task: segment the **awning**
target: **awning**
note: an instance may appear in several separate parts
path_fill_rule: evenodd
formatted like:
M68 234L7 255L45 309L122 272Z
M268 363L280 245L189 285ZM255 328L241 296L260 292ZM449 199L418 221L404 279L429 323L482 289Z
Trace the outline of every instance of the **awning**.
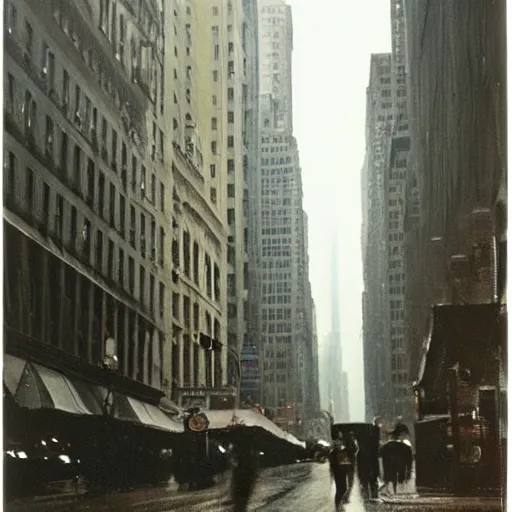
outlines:
M263 415L251 410L208 410L204 412L209 419L209 430L222 429L227 429L237 425L249 427L258 427L263 429L275 436L290 443L298 446L305 447L305 443L300 441L290 434L284 431Z
M37 364L32 364L20 358L15 357L4 353L4 381L6 386L20 406L32 409L49 408L79 415L91 415L92 413L85 404L70 380L63 375L55 371Z
M184 432L184 427L182 423L172 419L157 407L151 404L145 403L130 397L127 397L128 402L137 416L141 423L148 426L175 433L179 433Z
M4 354L4 382L6 387L20 406L32 409L54 409L78 415L103 415L107 401L114 418L124 421L142 425L174 433L184 432L184 428L182 423L172 418L155 406L125 395L115 390L109 393L107 388L76 378L66 376L59 372L8 354Z

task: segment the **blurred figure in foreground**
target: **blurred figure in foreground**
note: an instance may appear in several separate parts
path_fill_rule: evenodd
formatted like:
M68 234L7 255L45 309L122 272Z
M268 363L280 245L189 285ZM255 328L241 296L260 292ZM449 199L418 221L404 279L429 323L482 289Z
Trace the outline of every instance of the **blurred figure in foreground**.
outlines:
M235 512L246 512L248 504L256 483L258 474L258 455L247 436L242 439L239 435L233 449L233 457L232 462L233 466L232 481L232 489L231 487L233 510Z
M350 495L349 476L354 470L354 464L350 461L351 451L347 449L342 433L338 433L338 437L334 439L332 449L330 450L328 458L330 466L331 475L335 483L336 488L335 499L335 510L338 511L342 503L347 503Z

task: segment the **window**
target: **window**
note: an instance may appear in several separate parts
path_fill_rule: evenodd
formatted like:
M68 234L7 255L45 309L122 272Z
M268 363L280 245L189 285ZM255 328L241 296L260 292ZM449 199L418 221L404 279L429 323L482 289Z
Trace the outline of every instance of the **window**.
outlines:
M165 212L165 187L163 183L160 183L160 210L161 212Z
M213 73L213 81L215 82L219 81L218 80L219 73L218 70L214 70Z
M155 218L151 219L150 230L150 258L152 261L156 261L156 227Z
M151 201L153 205L156 205L156 178L155 174L152 174L151 179Z
M219 12L219 10L217 6L213 6L212 8L212 12L213 16L218 16Z
M108 157L107 144L108 130L108 126L107 121L103 116L102 121L102 132L101 136L102 144L102 157L106 160Z
M184 270L187 277L190 277L190 237L189 233L185 231L184 233L183 231L183 242Z
M15 32L17 24L17 11L16 6L9 2L8 4L6 1L5 5L8 10L7 15L7 19L8 33L12 35Z
M145 276L146 272L144 267L141 264L140 268L139 279L139 293L140 301L142 305L145 305Z
M231 77L234 73L234 61L229 61L228 64L228 76Z
M227 137L228 148L233 148L234 146L234 136L231 135Z
M227 193L229 198L234 198L235 196L235 188L233 184L229 184L227 188Z
M210 174L211 178L215 178L216 174L216 166L215 164L211 164L210 167Z
M232 111L228 111L228 123L234 123L234 112Z
M141 165L141 184L140 182L141 197L143 200L146 196L146 190L145 192L146 184L146 169L144 165Z
M115 206L116 200L116 192L115 185L111 183L110 186L109 205L110 219L110 223L111 227L115 228L116 221L115 216L116 210Z
M27 203L29 210L33 210L32 209L34 205L34 174L32 170L33 169L27 168L27 180L26 184L27 188Z
M104 175L101 171L99 174L98 196L98 212L101 217L104 217L104 209L105 187L105 177Z
M217 130L217 119L216 117L212 117L211 120L211 127L213 131Z
M132 179L131 183L132 187L132 192L134 193L136 192L137 178L137 160L135 156L132 156Z
M235 170L235 166L234 159L228 159L227 164L227 168L229 173L233 173Z
M70 230L70 241L73 248L75 247L77 235L77 211L74 205L71 209Z
M54 129L53 120L48 116L46 116L46 124L45 147L45 155L53 161L53 147Z
M113 279L114 254L114 242L111 240L109 240L108 245L108 254L107 271L107 275L109 279Z
M81 115L81 90L78 84L75 88L75 123L80 127L82 122Z
M146 242L145 238L146 226L145 217L143 213L141 213L140 216L140 248L141 254L145 259L146 253Z
M128 287L129 285L129 291L132 295L134 294L135 278L135 269L134 260L131 256L128 259L128 272L129 282Z
M229 89L228 87L228 99L229 101L233 101L234 99L234 88L230 87Z
M211 144L211 150L212 154L217 154L217 143L216 141L212 141Z
M160 231L159 252L159 262L160 266L164 266L165 243L165 232L163 227L160 227Z
M228 45L228 52L231 53L234 51L234 44L233 42L229 42Z
M57 194L56 205L55 224L55 228L57 236L62 239L63 233L64 211L64 205L62 196Z
M160 282L159 285L159 301L160 317L162 318L164 317L165 305L165 288L164 284Z
M26 20L25 23L25 33L26 37L25 44L25 49L29 57L32 58L33 54L33 30L31 25Z
M86 201L89 206L93 207L94 203L94 199L95 177L95 164L89 157L87 167L87 194Z
M216 95L212 95L212 103L215 107L217 104L217 97Z
M100 273L102 272L103 262L103 234L99 229L97 232L96 259L96 265L97 269Z
M75 145L73 155L73 167L74 175L73 173L74 185L79 193L81 181L81 148L77 145Z
M212 34L214 38L218 38L219 36L219 26L212 26Z
M135 248L136 226L136 217L135 208L132 206L130 206L130 229L129 227L130 232L129 239L130 245L134 248Z
M119 231L122 238L126 237L125 236L125 221L126 223L125 214L125 205L126 201L125 197L121 194L119 196Z
M14 113L15 103L14 99L15 97L15 80L13 76L9 72L8 77L8 87L7 110L10 114Z
M149 304L150 311L153 315L155 312L155 277L151 274L150 273L150 277Z
M212 203L216 204L217 202L217 192L216 188L212 187L210 189L210 199Z
M43 216L44 226L48 226L49 221L50 199L50 188L48 184L44 183L43 188Z
M111 165L114 171L117 171L117 132L113 128L112 133L112 137L111 156L112 160Z
M218 44L215 44L214 47L214 60L218 60L219 58L220 52L220 48Z

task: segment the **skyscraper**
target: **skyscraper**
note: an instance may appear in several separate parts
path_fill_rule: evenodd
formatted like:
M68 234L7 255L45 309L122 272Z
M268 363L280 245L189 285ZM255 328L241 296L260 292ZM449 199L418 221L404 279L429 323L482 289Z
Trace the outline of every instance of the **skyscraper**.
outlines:
M371 56L370 69L370 81L367 90L366 127L366 156L363 171L362 189L365 196L361 204L367 208L363 212L362 241L364 289L363 294L363 347L365 370L366 421L371 421L376 414L391 416L393 412L393 402L391 396L390 344L388 335L389 327L389 315L386 290L387 278L387 235L388 225L386 221L387 201L386 187L393 115L391 74L392 59L390 54L376 54Z
M307 222L302 206L302 182L297 143L293 135L291 64L292 60L292 29L291 8L282 0L264 0L259 3L259 42L260 156L261 199L259 213L261 220L261 307L260 311L261 331L261 359L263 368L262 399L263 406L276 408L276 421L286 427L297 427L300 420L310 413L313 405L305 399L311 395L313 326L311 293L309 283L307 252Z

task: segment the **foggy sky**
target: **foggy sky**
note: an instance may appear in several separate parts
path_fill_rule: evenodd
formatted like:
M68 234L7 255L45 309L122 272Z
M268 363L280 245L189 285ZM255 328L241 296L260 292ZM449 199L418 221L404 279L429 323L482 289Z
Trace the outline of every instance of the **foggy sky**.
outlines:
M349 374L350 412L352 422L364 420L362 346L361 333L362 321L361 296L363 285L360 240L361 223L360 176L365 150L365 129L366 88L368 84L370 53L390 52L390 0L287 0L292 9L294 33L293 72L293 87L294 133L297 138L303 175L304 205L309 217L310 278L316 307L319 345L331 328L331 300L330 257L332 244L337 232L339 237L340 269L340 317L344 364L344 368Z

